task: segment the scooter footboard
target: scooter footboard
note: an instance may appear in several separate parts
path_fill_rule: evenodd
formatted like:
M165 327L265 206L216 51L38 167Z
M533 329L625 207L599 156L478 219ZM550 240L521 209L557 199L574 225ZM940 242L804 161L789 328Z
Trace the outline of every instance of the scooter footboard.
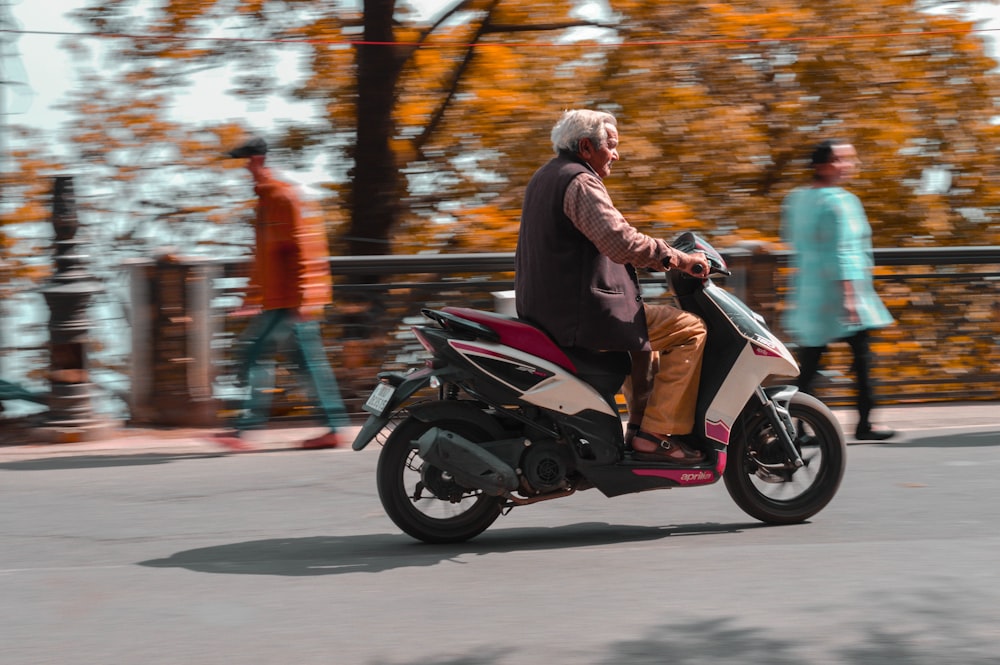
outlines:
M696 467L680 467L663 464L655 464L624 461L613 465L586 468L585 477L600 491L609 498L626 494L669 488L711 484L717 482L722 476L722 467L714 468L702 466Z

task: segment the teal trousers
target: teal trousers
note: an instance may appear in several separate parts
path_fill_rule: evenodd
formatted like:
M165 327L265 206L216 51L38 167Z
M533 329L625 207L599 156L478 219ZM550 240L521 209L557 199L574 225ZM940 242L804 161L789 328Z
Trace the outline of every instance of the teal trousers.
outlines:
M236 430L243 431L260 427L268 420L275 381L274 358L280 348L291 348L296 369L319 406L330 429L335 430L350 423L336 379L323 347L320 324L317 320L299 321L293 308L262 311L251 323L248 332L249 341L240 360L240 375L246 378L250 391L235 425Z

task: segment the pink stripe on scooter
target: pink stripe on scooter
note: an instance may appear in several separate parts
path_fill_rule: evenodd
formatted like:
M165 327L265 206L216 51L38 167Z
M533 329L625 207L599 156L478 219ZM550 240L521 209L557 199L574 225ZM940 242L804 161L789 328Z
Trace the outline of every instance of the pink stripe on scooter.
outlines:
M730 428L724 423L719 421L715 422L707 422L705 427L707 437L728 445L731 432Z
M549 361L574 373L576 369L573 363L565 354L544 332L518 319L507 317L494 313L466 308L447 306L441 309L446 312L485 326L495 331L500 336L500 343L516 348Z
M717 451L717 462L715 471L717 476L721 477L725 470L727 462L727 453L724 451Z

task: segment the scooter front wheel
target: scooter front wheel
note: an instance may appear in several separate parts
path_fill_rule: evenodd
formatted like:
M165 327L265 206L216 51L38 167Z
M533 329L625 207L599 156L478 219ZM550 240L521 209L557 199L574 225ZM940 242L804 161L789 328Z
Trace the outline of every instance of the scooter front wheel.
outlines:
M785 452L762 407L746 411L733 431L724 482L732 498L742 510L752 517L771 524L790 524L804 521L824 508L836 494L842 479L846 462L846 445L838 422L830 410L819 400L807 394L796 393L789 402L789 413L796 430L794 441L804 465L797 469L787 466Z
M379 457L377 472L377 484L379 496L386 513L397 526L412 537L428 543L456 543L471 539L489 527L501 515L502 503L500 498L460 486L447 473L423 460L410 444L434 426L451 431L473 442L496 440L496 433L485 430L481 424L459 418L424 422L411 416L402 422L388 437Z

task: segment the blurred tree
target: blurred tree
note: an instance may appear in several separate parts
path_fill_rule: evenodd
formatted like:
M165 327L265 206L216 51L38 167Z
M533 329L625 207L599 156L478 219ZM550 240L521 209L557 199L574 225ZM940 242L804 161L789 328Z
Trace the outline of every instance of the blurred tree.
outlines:
M251 190L238 162L218 158L250 128L245 118L195 123L179 120L174 108L202 73L216 69L237 97L257 107L277 95L315 108L315 117L265 128L278 165L307 171L318 159L328 174L322 204L337 254L433 251L498 251L514 249L523 186L551 154L548 134L561 109L578 107L605 108L620 117L623 157L609 183L616 202L642 230L662 236L695 227L722 244L739 239L776 240L779 203L788 190L806 181L807 148L821 138L839 135L855 143L867 167L852 187L866 204L879 245L1000 244L996 62L988 57L971 21L960 20L966 4L949 0L833 0L808 6L789 0L718 2L630 0L529 3L522 0L450 0L428 18L403 0L376 0L339 4L323 0L89 0L74 16L100 39L67 38L85 85L69 93L67 106L75 113L66 133L66 169L37 151L38 136L15 135L5 165L3 223L0 227L0 298L9 284L43 279L50 263L31 222L46 219L50 176L59 171L78 177L77 198L96 273L112 283L123 259L176 245L187 254L198 248L216 255L244 252L252 237L248 225L227 223L250 216Z
M95 1L76 14L96 32L126 35L105 44L105 65L93 85L124 102L98 120L90 108L97 97L90 89L74 102L91 117L91 127L139 127L138 119L125 105L136 89L144 94L134 98L149 111L166 108L167 96L206 68L227 67L235 73L233 94L251 101L280 93L323 109L321 122L286 123L267 136L281 159L299 167L324 154L331 176L324 205L340 242L338 249L351 255L387 253L394 246L444 248L462 242L454 231L456 206L477 208L486 224L516 219L517 197L505 197L502 210L496 207L496 187L478 192L482 183L510 178L509 167L499 174L490 172L515 140L522 147L542 144L557 108L582 101L597 83L575 73L588 68L586 60L572 61L583 49L545 48L503 49L504 35L515 34L541 40L593 22L573 15L573 2L565 1L540 6L509 6L499 0L465 0L444 8L431 23L419 19L412 7L385 0L366 0L361 12L316 0L237 0L214 2L179 0L163 3L138 19L131 11L142 4L136 0ZM289 53L296 56L304 77L284 82L266 65ZM545 71L546 86L521 72ZM486 115L468 116L471 110L485 108ZM338 202L349 212L337 213ZM589 65L591 77L600 71Z
M40 147L45 143L39 130L20 126L7 126L7 140L15 145L4 155L5 167L0 174L0 191L4 192L0 206L0 378L11 379L15 354L10 351L18 346L22 349L21 356L38 356L38 349L25 349L31 339L37 337L38 331L27 331L26 323L16 329L14 323L25 319L19 309L25 301L35 300L39 304L44 303L40 295L32 292L53 272L49 249L53 236L53 230L49 220L51 213L49 205L53 175L60 173L62 166L56 158ZM30 376L33 372L19 371L18 376Z
M20 126L9 126L7 130L16 146L5 155L6 167L0 174L0 189L5 194L0 206L0 301L8 300L15 291L36 284L46 278L51 273L51 263L46 260L45 251L52 238L52 227L47 223L52 212L47 206L51 193L52 177L60 172L62 166L57 159L40 148L45 143L41 139L39 130Z
M188 141L184 127L156 128L172 97L196 72L228 66L236 95L252 100L283 94L321 107L321 121L279 126L272 143L294 166L324 154L331 177L325 207L341 253L366 254L405 250L500 250L513 248L522 186L549 155L548 132L561 108L589 106L614 111L621 121L623 159L612 187L618 205L646 230L667 233L695 226L719 238L775 238L781 196L805 179L804 158L810 143L832 134L854 141L868 167L855 185L875 224L878 245L997 243L998 177L994 118L999 81L970 22L918 12L908 0L834 0L808 8L790 0L723 3L622 0L605 6L568 0L540 5L512 0L464 0L444 5L429 21L396 0L365 0L360 10L316 0L164 0L143 13L141 0L93 0L76 15L96 32L119 35L102 43L107 55L93 87L74 102L83 117L74 141L95 148L83 156L120 170L100 133L131 132L143 140L129 149L136 161L123 186L151 170L150 128L174 148L153 156L153 162L186 165L189 179L213 160L234 124ZM207 183L210 177L140 198L157 204L166 214L211 221L220 205L231 205L237 190ZM303 76L283 82L271 64L281 56L295 56Z
M999 78L972 24L947 16L914 12L909 0L836 0L808 6L789 0L772 0L725 4L681 0L669 3L628 0L615 3L616 10L629 17L619 29L624 42L648 44L608 50L604 94L620 103L627 176L616 185L646 217L672 223L691 218L730 238L775 237L779 203L789 189L807 182L806 156L819 139L839 137L855 143L865 167L851 188L860 195L875 226L876 245L994 244L1000 240L1000 173L997 149L1000 130L996 123Z
M226 174L222 169L239 166L231 160L222 160L220 145L233 145L241 138L243 129L235 123L219 122L207 130L182 124L170 116L171 100L156 77L147 70L126 69L113 77L97 71L82 72L82 86L68 92L66 106L75 115L67 130L73 152L80 158L70 173L86 186L77 188L80 209L91 244L106 249L102 261L109 266L132 256L149 256L181 249L190 254L195 249L218 256L242 254L252 235L249 225L224 224L230 218L250 215L246 178L234 167Z

